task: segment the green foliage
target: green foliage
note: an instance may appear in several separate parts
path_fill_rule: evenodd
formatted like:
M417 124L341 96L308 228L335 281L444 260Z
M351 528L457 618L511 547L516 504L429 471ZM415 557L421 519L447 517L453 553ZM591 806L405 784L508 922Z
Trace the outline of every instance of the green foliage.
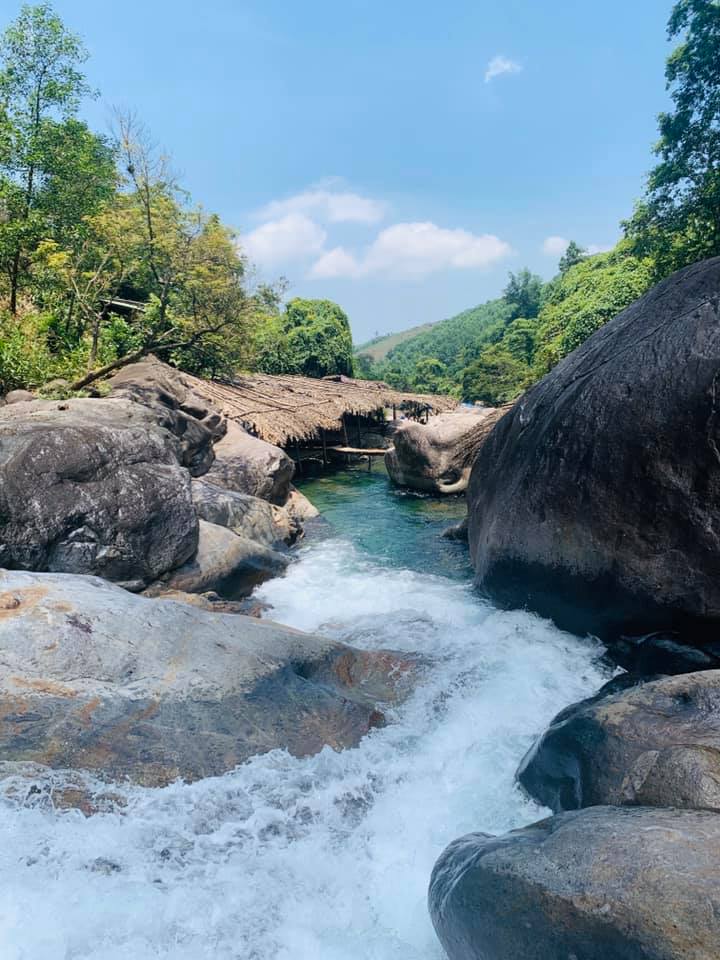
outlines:
M479 356L462 374L462 399L473 402L478 401L491 405L500 405L515 399L529 378L530 369L526 363L514 358L502 343L486 348Z
M537 316L541 305L543 292L543 282L540 277L530 272L527 268L523 268L516 274L510 272L510 279L503 293L503 298L510 311L510 319L523 318L532 318Z
M338 305L328 300L310 300L295 298L288 303L283 314L271 314L265 317L257 331L254 361L256 368L267 373L293 373L318 378L334 374L352 375L353 367L352 340L348 318Z
M578 346L601 326L646 292L653 282L652 262L632 255L628 243L624 240L613 251L589 257L572 267L549 285L545 304L538 317L536 352L533 364L535 377L542 376L560 360Z
M658 279L687 264L720 254L720 55L720 4L715 0L678 0L672 11L668 26L668 38L681 40L667 61L666 78L674 109L659 116L660 139L654 150L661 160L650 173L646 197L625 227L638 256L651 256L655 263L654 275Z
M559 262L559 273L564 274L572 267L576 265L586 258L587 254L586 250L578 245L575 241L570 241L566 250Z

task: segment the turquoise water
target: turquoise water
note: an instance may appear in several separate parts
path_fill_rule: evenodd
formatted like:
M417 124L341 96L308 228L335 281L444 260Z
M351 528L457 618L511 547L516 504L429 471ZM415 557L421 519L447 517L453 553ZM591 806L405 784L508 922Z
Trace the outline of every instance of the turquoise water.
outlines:
M463 519L466 514L465 497L432 498L396 488L391 482L383 466L377 463L370 474L365 467L328 474L300 485L302 492L318 507L331 530L324 533L349 539L360 550L377 563L467 581L473 577L466 544L441 537L443 531ZM308 539L322 535L322 531L310 529Z

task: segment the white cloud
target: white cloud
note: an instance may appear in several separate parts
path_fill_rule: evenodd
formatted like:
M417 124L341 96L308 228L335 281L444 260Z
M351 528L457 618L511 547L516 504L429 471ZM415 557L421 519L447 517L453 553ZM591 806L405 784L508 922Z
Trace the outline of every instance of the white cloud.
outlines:
M446 269L484 268L511 254L511 246L492 234L477 235L462 229L447 229L430 222L397 223L382 230L360 259L340 246L319 257L310 274L316 277L355 277L388 271L400 274L422 275Z
M366 223L375 223L382 219L385 213L384 206L376 200L348 191L333 191L319 188L308 190L286 199L273 201L260 210L257 215L259 219L275 219L293 213L312 214L322 221L333 223L347 222Z
M289 213L283 217L263 224L242 238L241 245L251 259L261 265L271 265L310 256L315 256L322 251L327 235L324 229L307 216L297 213Z
M562 256L566 251L570 241L561 236L555 236L549 236L543 241L542 248L542 252L549 256Z
M310 272L310 276L319 278L342 277L352 277L360 275L362 271L359 263L353 255L341 247L336 247L322 255L313 265Z
M522 66L518 63L502 55L497 55L490 60L487 66L484 79L486 83L501 75L521 72Z

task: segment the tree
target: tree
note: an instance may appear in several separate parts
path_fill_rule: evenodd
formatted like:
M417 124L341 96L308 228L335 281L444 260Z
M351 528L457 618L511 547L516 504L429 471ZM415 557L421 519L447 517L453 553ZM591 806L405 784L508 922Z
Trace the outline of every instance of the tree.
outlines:
M258 331L255 361L258 368L268 373L293 373L318 378L333 374L353 375L352 339L347 316L337 304L327 300L310 300L295 298L288 303L283 314L266 316Z
M720 55L720 3L716 0L678 0L673 8L668 25L668 38L681 40L668 59L665 74L674 109L659 116L660 138L654 150L661 159L649 175L646 196L625 228L640 255L650 254L656 260L655 277L663 276L684 265L720 253Z
M487 404L498 405L514 400L522 391L530 371L527 365L515 359L502 345L498 344L485 349L476 360L462 373L462 398L468 402L480 401Z
M560 274L564 274L572 267L581 262L587 257L587 251L581 247L574 241L570 241L564 253L559 262L559 270Z
M75 118L82 98L92 93L79 69L87 55L79 39L67 31L49 4L23 7L20 14L0 38L0 202L4 216L0 231L0 263L8 279L10 311L16 314L20 288L27 279L32 253L40 239L49 235L64 240L78 222L111 194L114 184L114 167L111 147Z
M537 316L541 305L544 284L540 277L530 272L527 268L523 268L517 274L510 272L509 281L503 293L503 298L511 309L511 320L521 317L528 319Z
M435 393L446 392L450 387L448 380L448 372L445 364L435 358L425 357L418 361L416 365L413 380L413 389L421 393Z

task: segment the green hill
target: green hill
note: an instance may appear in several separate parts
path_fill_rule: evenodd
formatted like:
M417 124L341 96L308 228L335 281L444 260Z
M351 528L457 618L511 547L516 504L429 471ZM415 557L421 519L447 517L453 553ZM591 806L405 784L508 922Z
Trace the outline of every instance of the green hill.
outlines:
M428 323L399 332L385 335L373 339L355 347L354 352L356 356L362 355L369 356L374 363L384 360L388 353L404 342L430 329L435 324Z

